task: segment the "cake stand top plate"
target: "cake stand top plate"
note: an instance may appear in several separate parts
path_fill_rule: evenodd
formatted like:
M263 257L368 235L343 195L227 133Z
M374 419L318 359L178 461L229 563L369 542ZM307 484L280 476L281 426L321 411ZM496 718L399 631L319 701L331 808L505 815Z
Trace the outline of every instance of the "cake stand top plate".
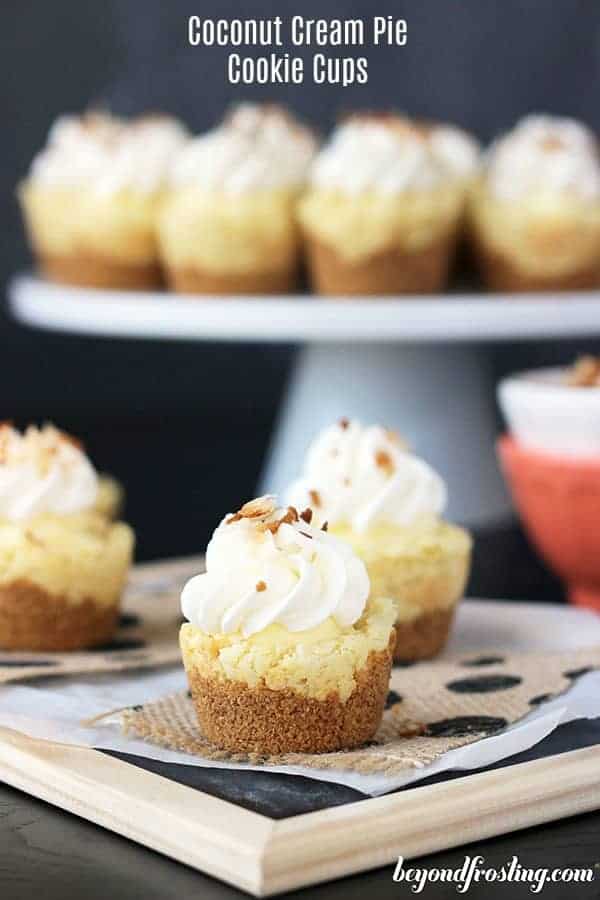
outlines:
M478 342L600 335L600 291L553 294L505 294L453 293L445 295L390 298L365 297L325 299L307 295L272 297L196 297L157 292L115 291L57 285L26 274L16 276L9 285L9 297L13 315L22 323L50 330L102 336L166 339L277 342L336 342L427 343Z

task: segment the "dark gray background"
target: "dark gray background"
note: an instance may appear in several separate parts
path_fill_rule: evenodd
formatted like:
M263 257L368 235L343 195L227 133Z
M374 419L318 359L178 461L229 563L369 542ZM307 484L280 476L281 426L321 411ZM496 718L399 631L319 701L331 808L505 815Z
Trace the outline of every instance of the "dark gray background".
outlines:
M13 191L57 114L101 102L125 114L160 108L182 116L194 130L214 123L229 102L248 98L282 100L323 130L328 130L339 111L357 107L398 107L416 115L454 120L486 139L532 109L575 115L600 129L600 5L582 0L503 0L420 0L416 2L255 2L249 3L172 0L104 0L99 4L69 0L4 0L1 13L0 44L3 136L0 145L0 282L29 262ZM172 343L153 344L53 335L21 329L0 314L0 415L21 422L49 417L83 437L98 464L120 475L128 483L129 515L138 532L140 557L198 551L221 512L252 494L294 348ZM186 17L193 13L206 17L312 16L351 17L389 14L409 19L409 40L406 48L356 48L352 53L369 55L369 82L365 87L315 87L309 78L303 86L232 88L225 83L225 50L187 47ZM480 544L475 588L494 596L557 593L554 583L528 564L491 567L499 546L489 537ZM497 373L531 363L570 358L576 347L570 341L490 349Z

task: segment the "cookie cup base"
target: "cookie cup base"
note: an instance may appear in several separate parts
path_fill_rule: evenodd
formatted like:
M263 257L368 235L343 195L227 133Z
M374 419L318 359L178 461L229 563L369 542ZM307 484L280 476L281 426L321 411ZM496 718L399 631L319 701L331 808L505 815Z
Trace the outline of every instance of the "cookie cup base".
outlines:
M357 747L372 739L380 723L388 690L394 640L393 631L388 649L370 652L364 667L356 675L356 686L344 703L336 692L323 699L305 696L292 689L273 690L264 686L253 687L243 682L207 676L193 666L187 668L188 680L200 727L207 738L221 748L233 752L273 755L295 752L318 753Z
M514 262L509 255L494 247L479 234L473 241L473 255L486 288L492 291L508 293L547 292L594 289L600 285L600 263L595 260L582 261L579 265L559 274L545 274L528 270Z
M369 295L373 296L422 293L437 293L445 288L454 253L456 242L453 236L446 236L419 250L409 251L394 246L357 260L347 259L332 247L308 235L305 242L311 280L315 290L322 295L336 296Z
M65 651L82 649L107 643L113 637L117 627L119 615L119 603L101 604L88 598L76 603L51 594L33 583L23 580L0 586L0 648L7 650L40 651Z
M123 290L149 290L161 288L163 284L162 270L158 263L153 262L143 263L126 263L89 253L66 256L46 255L39 257L39 267L42 274L50 281L78 286Z
M169 286L177 293L207 295L267 295L292 293L298 289L298 278L296 270L264 271L229 273L220 273L194 267L167 267L167 278Z
M449 637L457 605L453 604L449 607L424 611L415 618L408 621L397 622L395 626L396 634L396 641L393 658L394 662L405 663L428 659L436 656L445 646Z

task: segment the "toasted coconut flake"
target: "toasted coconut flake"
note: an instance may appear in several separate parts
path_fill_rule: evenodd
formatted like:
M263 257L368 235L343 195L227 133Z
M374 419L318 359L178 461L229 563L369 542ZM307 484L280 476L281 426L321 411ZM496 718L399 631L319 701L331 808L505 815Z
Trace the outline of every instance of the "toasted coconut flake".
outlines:
M260 593L261 592L263 592L267 590L267 585L265 581L263 580L259 580L255 586L255 590Z
M289 506L285 514L280 520L280 524L293 524L299 521L299 515L295 507Z
M319 492L316 490L311 489L308 492L312 505L316 508L319 508L321 505L321 498Z
M59 431L59 439L68 444L74 447L79 450L84 451L84 445L82 441L76 437L64 431Z
M555 135L550 135L541 140L541 147L543 151L554 152L563 149L565 145L563 140L559 137Z
M309 524L311 523L313 516L313 512L311 508L307 508L300 513L300 519Z
M276 507L274 498L270 495L266 495L249 501L242 506L239 511L230 516L227 520L227 524L233 523L245 518L253 519L258 518L265 518L271 515L275 512Z
M270 495L266 495L250 501L244 504L239 511L240 516L247 518L254 518L267 516L271 514L275 511L276 507L274 498Z
M276 534L282 524L294 524L298 522L299 518L297 510L293 506L289 506L284 514L279 518L275 520L262 523L262 530L271 532L272 534Z
M391 474L395 470L393 459L387 451L383 450L378 450L375 454L375 459L376 465Z

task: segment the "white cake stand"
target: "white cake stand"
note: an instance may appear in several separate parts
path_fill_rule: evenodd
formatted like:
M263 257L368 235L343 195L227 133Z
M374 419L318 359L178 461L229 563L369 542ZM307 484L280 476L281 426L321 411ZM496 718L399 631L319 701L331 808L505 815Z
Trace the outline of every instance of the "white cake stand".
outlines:
M556 295L509 295L451 294L441 297L363 298L324 300L306 296L225 298L183 297L169 294L107 291L53 285L25 274L14 279L9 288L10 305L17 320L41 328L82 334L153 339L214 340L233 342L299 342L303 344L286 394L262 479L261 490L279 492L298 474L306 446L317 429L342 416L357 417L366 422L380 422L399 430L447 479L450 495L449 517L471 527L493 526L510 515L510 505L495 457L496 420L494 390L485 344L490 342L600 335L600 294L589 292ZM244 373L240 372L240 390L244 390Z

